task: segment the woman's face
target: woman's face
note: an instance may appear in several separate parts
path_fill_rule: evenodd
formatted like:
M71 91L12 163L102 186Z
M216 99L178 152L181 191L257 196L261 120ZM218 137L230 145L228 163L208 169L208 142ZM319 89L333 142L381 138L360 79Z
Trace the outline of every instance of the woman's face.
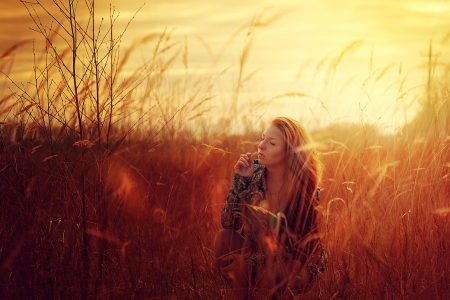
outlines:
M261 141L258 146L258 156L259 162L263 165L268 168L272 168L276 167L283 166L285 162L284 159L285 154L284 151L284 141L282 132L280 131L278 127L274 125L270 125L262 134Z

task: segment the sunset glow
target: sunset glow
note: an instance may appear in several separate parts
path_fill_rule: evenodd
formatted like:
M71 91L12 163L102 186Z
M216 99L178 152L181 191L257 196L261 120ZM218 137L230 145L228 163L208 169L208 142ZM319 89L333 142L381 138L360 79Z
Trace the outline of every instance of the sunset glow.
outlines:
M219 113L232 96L233 83L236 79L239 60L245 41L245 29L232 40L228 40L237 29L248 24L255 16L262 15L262 20L278 16L270 25L256 30L244 72L248 74L256 72L241 91L240 106L252 103L257 99L271 99L286 93L302 93L312 96L299 99L279 98L270 102L269 106L252 108L255 114L263 114L268 118L282 114L302 119L310 127L322 127L334 122L358 122L364 120L376 125L382 130L388 130L402 125L413 117L417 108L418 95L422 95L427 76L427 58L430 40L433 44L433 55L448 53L448 45L443 41L450 27L450 4L446 1L284 1L226 1L220 2L201 1L167 1L142 3L119 0L111 4L119 15L116 25L119 33L137 12L123 38L123 46L127 46L137 39L153 32L171 31L173 41L187 42L189 69L190 76L206 76L221 72L230 67L215 83L212 93L216 98L213 112ZM28 13L20 2L2 3L1 37L2 41L0 52L22 40L38 38ZM31 44L26 44L16 55L11 77L24 81L24 75L31 71L32 53ZM143 62L150 53L145 47L139 50L129 62L128 70L132 70ZM109 18L109 1L96 1L96 12L99 20ZM180 62L172 74L184 76L184 69ZM354 45L343 56L338 58L349 45ZM329 67L339 58L339 62L334 70ZM400 104L398 95L406 92Z

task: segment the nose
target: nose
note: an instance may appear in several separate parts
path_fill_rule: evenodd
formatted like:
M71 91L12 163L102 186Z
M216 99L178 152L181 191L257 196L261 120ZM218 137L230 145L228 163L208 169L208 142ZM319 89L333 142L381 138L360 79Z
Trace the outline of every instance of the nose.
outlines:
M258 149L264 149L265 145L264 147L264 141L261 141L258 145Z

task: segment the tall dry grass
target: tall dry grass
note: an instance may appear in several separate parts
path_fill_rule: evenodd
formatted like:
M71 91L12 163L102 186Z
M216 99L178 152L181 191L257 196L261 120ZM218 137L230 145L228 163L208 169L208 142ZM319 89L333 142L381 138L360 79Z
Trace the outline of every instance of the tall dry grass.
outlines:
M0 56L2 71L2 93L0 103L0 193L2 208L0 215L0 251L1 297L7 299L113 299L226 299L225 283L213 267L212 243L219 226L219 214L228 189L236 154L255 149L260 127L259 117L220 117L221 130L213 130L210 125L215 117L210 110L212 77L193 79L188 74L187 43L171 41L171 31L150 34L124 50L120 43L122 32L114 33L116 14L112 9L109 25L97 25L92 1L86 5L90 18L81 22L74 7L57 2L67 19L52 15L60 24L53 29L42 23L42 8L38 3L28 10L47 45L42 53L37 51L32 82L29 86L8 80L9 52ZM319 208L323 217L324 243L330 253L330 262L318 285L301 299L445 299L450 293L448 250L450 173L449 136L448 65L441 77L430 73L421 112L414 121L395 136L378 135L376 128L367 124L335 125L313 133L322 151L321 157L325 167L322 183L322 202ZM132 74L122 75L128 59L138 47L152 49L150 58ZM245 73L245 57L250 54L250 41L244 48L238 68L239 76L230 108L233 112L238 104L240 83L250 75ZM171 70L178 59L185 65L187 78L173 77ZM326 58L321 63L334 70L345 50L336 58ZM242 122L244 131L232 134L235 122ZM435 65L430 59L429 69Z

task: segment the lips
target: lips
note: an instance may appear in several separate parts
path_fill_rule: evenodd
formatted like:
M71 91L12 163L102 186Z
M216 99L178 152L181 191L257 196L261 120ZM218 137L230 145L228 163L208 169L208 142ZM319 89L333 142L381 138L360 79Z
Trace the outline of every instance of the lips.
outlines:
M260 152L259 151L258 156L260 156L264 157L264 155Z

